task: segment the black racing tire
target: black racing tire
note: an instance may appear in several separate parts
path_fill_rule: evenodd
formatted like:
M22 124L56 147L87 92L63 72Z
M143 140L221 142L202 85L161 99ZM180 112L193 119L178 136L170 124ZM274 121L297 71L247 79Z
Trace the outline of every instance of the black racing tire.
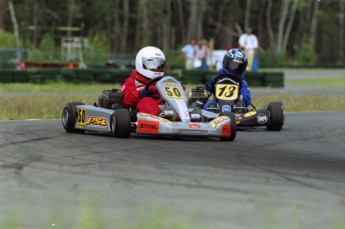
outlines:
M111 126L113 135L118 138L128 138L130 137L131 129L131 117L130 113L128 109L119 109L115 110L111 118Z
M221 137L220 140L225 141L234 141L235 137L236 139L237 129L236 118L234 114L235 113L229 112L221 112L220 111L219 116L228 116L230 118L231 124L230 128L231 130L231 135L228 137Z
M77 111L76 106L81 105L85 105L84 103L78 102L69 102L71 103L67 103L64 108L62 114L62 124L67 133L82 133L86 131L79 129L75 129L75 125L77 120Z
M273 131L280 131L282 128L284 124L285 120L284 107L282 103L280 102L270 102L267 108L269 112L269 120L266 126L268 130Z

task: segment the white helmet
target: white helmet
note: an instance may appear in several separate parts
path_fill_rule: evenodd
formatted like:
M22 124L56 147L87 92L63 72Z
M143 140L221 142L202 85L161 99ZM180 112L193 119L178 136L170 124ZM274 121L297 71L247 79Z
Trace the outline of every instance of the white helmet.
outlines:
M164 75L165 61L165 56L164 54L159 48L151 46L148 46L143 48L137 53L135 66L137 71L142 75L150 79L152 79Z

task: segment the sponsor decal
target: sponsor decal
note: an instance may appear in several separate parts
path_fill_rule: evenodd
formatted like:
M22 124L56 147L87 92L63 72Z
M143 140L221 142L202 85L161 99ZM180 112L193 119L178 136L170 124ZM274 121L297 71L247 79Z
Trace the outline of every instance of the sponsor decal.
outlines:
M108 120L102 117L88 116L87 117L85 123L85 125L92 126L102 127L106 127L108 123Z
M176 82L167 81L165 82L164 83L164 84L168 85L172 85Z
M200 124L196 123L188 123L189 128L200 129L201 128Z
M213 129L216 129L218 125L226 120L230 119L226 116L221 116L223 117L220 117L212 121L211 120L211 125Z
M150 117L154 119L158 120L165 123L169 125L173 125L173 122L170 121L161 117L145 113L140 113L140 116L143 117Z
M137 90L140 90L146 86L142 83L136 80L135 79L135 84L137 88Z
M230 78L224 78L220 80L219 79L219 83L221 83L225 81L227 81L225 82L229 81L236 85L239 85L239 83L235 81Z
M229 105L223 105L222 108L222 112L231 112L231 106Z
M268 120L268 116L266 114L262 113L260 113L259 115L258 113L257 120L260 124L263 124L267 122Z
M225 124L223 125L222 126L222 132L221 132L223 137L230 137L231 135L231 129L229 124Z
M244 57L242 53L241 52L237 52L235 56L239 58L243 58Z
M256 111L249 111L251 112L246 112L248 113L244 114L244 117L250 117L255 115L256 113Z
M152 133L158 133L159 131L159 122L153 121L144 120L140 120L138 121L137 132Z

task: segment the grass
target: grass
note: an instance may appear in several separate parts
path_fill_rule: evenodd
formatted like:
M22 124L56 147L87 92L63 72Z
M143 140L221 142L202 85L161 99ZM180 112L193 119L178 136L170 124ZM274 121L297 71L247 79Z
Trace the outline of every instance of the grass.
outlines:
M317 78L316 80L315 78L311 79L302 79L286 80L286 85L293 85L312 86L322 87L333 88L344 88L345 91L345 76L341 77L340 76L338 77L330 77L319 79Z
M190 229L198 228L203 229L210 228L200 223L195 217L193 217L190 213L179 215L168 207L164 206L142 206L131 212L125 212L112 216L112 222L107 221L102 213L102 208L97 202L95 198L91 196L87 193L81 193L80 204L75 210L63 208L54 209L54 213L47 215L47 219L40 225L34 225L39 228L74 229ZM275 211L278 207L277 203L267 196L259 196L256 200L258 215L261 219L261 223L258 224L256 228L274 229L277 228L305 228L303 221L303 217L299 211L297 206L286 206L289 213L284 217L289 220L289 225L282 224L280 218ZM24 222L19 213L19 206L10 209L8 215L5 215L4 220L0 222L0 229L7 229L24 228ZM335 229L343 229L345 225L345 219L341 217L341 214L334 213L329 219L329 226L326 228ZM67 212L68 214L61 215L59 212ZM30 222L32 226L36 222Z
M60 119L63 108L66 103L74 101L82 102L86 104L92 104L97 101L103 89L120 88L120 85L108 84L74 84L62 82L54 82L47 84L42 84L22 83L0 84L0 94L3 94L0 98L0 120L35 119ZM345 95L309 95L287 94L272 94L267 93L253 96L252 101L256 107L266 107L269 101L282 101L287 112L303 112L326 111L345 111ZM291 80L287 83L299 85L306 84L310 85L315 82L314 86L322 85L326 87L343 87L345 91L345 85L343 85L343 77L334 77L327 80L316 81L311 79L299 80ZM186 85L187 89L195 87L197 85Z
M345 96L321 95L296 95L292 94L272 95L258 95L252 98L252 103L257 107L266 107L269 101L280 101L284 103L285 111L290 112L309 112L332 111L345 111Z
M0 84L0 92L56 92L80 92L84 93L91 92L100 92L105 89L119 88L121 86L118 84L101 84L97 83L87 84L76 84L64 82L53 82L45 84L23 83L16 83Z
M143 206L133 211L127 213L125 212L112 217L112 222L108 222L102 213L102 208L88 192L81 193L80 204L75 210L71 211L70 209L62 208L53 209L55 213L48 215L46 221L45 219L43 225L34 225L38 228L76 229L187 229L196 228L205 229L206 227L197 222L192 216L188 214L180 216L168 207L162 206ZM9 212L4 221L0 221L0 229L7 229L24 228L23 225L25 221L22 221L18 208L12 208ZM68 214L64 215L59 214L59 212L66 212L67 210ZM34 224L36 222L30 222L30 224Z

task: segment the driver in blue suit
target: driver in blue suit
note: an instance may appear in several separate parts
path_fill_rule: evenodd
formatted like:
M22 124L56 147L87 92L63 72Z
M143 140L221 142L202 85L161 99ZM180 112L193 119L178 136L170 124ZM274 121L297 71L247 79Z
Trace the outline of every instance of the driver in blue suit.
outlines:
M236 49L230 49L225 55L223 59L223 67L218 71L218 75L225 75L219 79L225 78L229 75L234 75L238 77L242 82L242 86L240 90L240 95L236 104L235 103L235 107L239 107L243 108L244 107L247 111L247 107L251 104L251 94L247 83L244 79L244 74L248 64L248 60L247 59L244 51L234 48ZM217 76L213 76L205 85L205 89L210 93L214 93L215 89L216 79ZM217 104L215 100L211 100L204 104L203 109L207 110L210 107L217 107Z

